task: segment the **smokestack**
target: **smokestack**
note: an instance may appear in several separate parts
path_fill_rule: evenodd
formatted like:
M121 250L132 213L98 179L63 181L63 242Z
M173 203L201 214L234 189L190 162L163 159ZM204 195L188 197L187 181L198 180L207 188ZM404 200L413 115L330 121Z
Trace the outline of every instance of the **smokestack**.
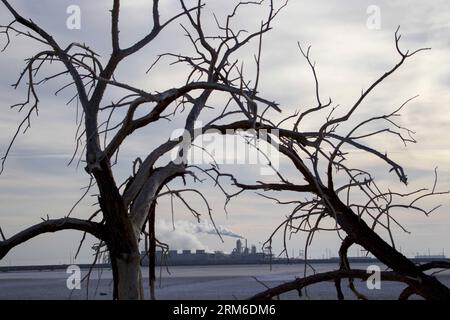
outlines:
M239 254L243 253L242 252L242 243L240 239L239 238L236 242L236 252Z

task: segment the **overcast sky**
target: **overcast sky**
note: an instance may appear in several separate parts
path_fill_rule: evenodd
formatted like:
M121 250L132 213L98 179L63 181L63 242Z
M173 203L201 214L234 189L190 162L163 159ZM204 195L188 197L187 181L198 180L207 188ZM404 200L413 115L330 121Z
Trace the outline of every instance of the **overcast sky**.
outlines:
M389 168L369 157L355 154L354 161L375 174L381 184L405 192L432 185L434 168L439 167L439 190L450 190L450 143L448 131L450 120L449 104L450 100L450 5L447 0L421 1L327 0L315 1L291 0L287 7L281 12L263 43L261 87L260 91L263 96L280 104L284 116L314 104L313 82L307 65L300 55L297 44L310 45L320 79L322 96L344 106L350 105L359 97L361 91L398 61L394 40L394 31L401 24L402 48L432 47L431 51L424 52L412 58L394 75L379 87L355 115L355 120L385 113L397 107L410 97L420 94L403 112L401 124L415 130L418 143L406 147L394 139L372 141L373 145L386 152L403 165L410 179L408 188L399 184L396 177L388 172ZM50 82L39 90L40 100L39 118L34 117L31 129L17 140L0 180L0 225L7 236L40 221L40 217L48 215L55 218L64 216L81 195L89 180L81 165L66 166L73 152L77 110L75 104L65 105L74 93L68 89L55 97L54 92L64 83ZM19 12L39 24L64 45L74 41L88 44L106 60L110 52L110 1L18 1L12 1ZM249 243L259 246L289 211L248 191L228 205L228 216L223 209L225 197L208 183L191 185L205 192L215 210L215 221L223 228L248 239ZM153 92L180 85L186 77L186 68L168 66L170 61L164 61L149 73L145 73L158 54L166 52L187 53L192 51L179 23L174 23L162 33L154 43L137 55L124 62L116 76L120 80ZM433 253L450 252L450 196L446 195L423 203L427 207L443 204L441 208L428 217L412 212L399 212L397 217L412 234L406 234L395 229L396 244L409 256L429 250ZM24 99L26 92L23 87L15 91L10 87L23 67L23 60L41 48L28 40L13 37L11 46L0 55L0 152L4 153L22 116L8 107ZM232 251L236 238L227 237L222 244L217 236L197 233L200 229L192 226L194 220L180 204L176 205L177 230L172 230L169 199L161 199L157 213L159 238L169 243L173 249L199 249ZM13 264L67 263L76 250L81 234L69 231L56 234L43 235L11 251L0 265ZM122 148L120 160L115 172L118 181L130 175L131 161L137 156L144 156L152 147L166 140L173 130L182 125L183 116L169 123L158 124L141 131ZM122 47L135 42L151 28L150 0L123 1L120 24ZM311 257L321 257L328 248L335 254L339 244L336 234L319 233L310 250ZM231 1L206 0L205 26L214 33L212 13L216 13L219 19L229 12ZM236 23L254 30L265 16L266 7L244 11ZM81 10L81 30L68 30L66 9L71 5L78 5ZM224 169L240 173L242 180L249 182L258 180L259 167L251 166L237 166ZM94 210L95 198L89 196L74 212L75 217L88 217ZM179 1L162 1L162 20L179 11ZM247 64L251 76L255 42L239 55ZM90 238L77 261L87 262L91 261ZM304 236L299 236L289 243L289 248L296 252L303 248ZM372 28L370 23L374 7L380 10L380 28ZM6 26L12 19L3 7L0 11L0 23ZM110 90L104 100L107 104L124 93ZM316 128L321 119L310 119L303 130ZM193 203L201 210L201 199L192 198ZM274 242L275 251L279 251L282 245ZM0 43L4 45L6 38L0 37ZM286 200L292 195L282 195Z

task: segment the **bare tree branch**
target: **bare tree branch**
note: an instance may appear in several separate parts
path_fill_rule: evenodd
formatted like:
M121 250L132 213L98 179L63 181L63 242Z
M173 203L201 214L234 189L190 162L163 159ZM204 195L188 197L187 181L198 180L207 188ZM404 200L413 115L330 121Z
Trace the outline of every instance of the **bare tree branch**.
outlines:
M100 224L90 221L67 217L65 218L57 219L53 220L49 219L28 228L18 233L11 237L0 242L0 260L13 248L35 237L45 233L51 233L63 230L76 230L88 233L100 239L105 238L104 227Z

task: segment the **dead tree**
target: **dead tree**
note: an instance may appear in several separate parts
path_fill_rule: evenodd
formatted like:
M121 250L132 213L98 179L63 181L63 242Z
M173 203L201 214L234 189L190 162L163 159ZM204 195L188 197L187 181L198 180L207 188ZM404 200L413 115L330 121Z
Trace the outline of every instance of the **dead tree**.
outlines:
M338 294L341 299L340 279L365 278L359 270L351 270L346 257L348 248L355 244L361 245L392 269L392 273L383 273L383 278L405 282L409 287L402 293L402 299L416 293L428 299L449 299L449 289L433 277L424 273L429 268L448 266L443 263L418 267L396 250L394 243L389 244L377 233L381 228L390 232L392 224L401 225L392 215L393 211L401 207L429 214L432 210L424 210L418 205L421 199L439 194L435 184L431 190L420 190L407 194L381 190L367 170L346 166L346 158L350 156L344 149L350 146L384 161L403 183L408 182L403 168L388 156L364 143L364 139L375 135L390 134L400 138L404 143L414 141L411 131L398 125L395 120L403 106L391 114L376 116L360 123L349 131L341 133L339 125L349 121L354 113L377 86L403 65L405 61L423 49L412 52L403 52L399 46L400 36L396 33L395 42L400 60L368 88L355 103L342 116L334 116L335 109L331 100L323 104L320 94L318 77L308 51L302 52L310 65L314 76L317 105L301 113L290 116L278 124L271 121L270 110L280 111L277 104L261 97L258 91L262 36L271 29L271 23L284 4L276 7L272 1L258 1L240 2L223 22L216 20L219 36L207 35L202 24L202 2L190 8L181 0L180 13L162 22L159 15L158 0L153 0L153 27L149 34L128 48L121 48L119 36L120 0L114 0L111 12L111 55L105 65L93 49L83 44L73 43L63 49L50 34L32 21L21 16L6 0L1 1L13 17L13 22L1 29L9 44L10 34L15 33L45 45L48 49L35 54L28 60L16 86L24 81L28 88L26 102L14 106L27 112L3 158L3 165L19 132L29 127L31 117L38 107L38 86L44 82L65 77L72 79L69 87L76 90L75 98L82 106L84 123L80 126L77 148L84 139L83 153L86 163L86 171L94 181L99 194L99 210L87 221L66 216L60 219L48 219L9 238L3 235L0 244L0 258L4 257L12 248L42 233L70 229L92 234L106 244L111 260L114 278L114 299L143 299L139 262L140 258L138 246L141 235L148 237L149 252L153 252L158 242L154 234L157 198L168 194L182 197L180 191L169 189L168 184L176 178L196 177L200 172L213 179L227 196L227 201L247 190L267 190L296 192L300 195L292 202L297 206L275 232L282 231L286 237L292 233L307 232L306 249L318 230L331 230L322 224L328 220L334 221L335 229L343 239L341 251L341 270L301 280L263 293L255 298L269 298L293 289L299 289L318 281L334 280ZM278 129L279 143L268 134L267 141L278 148L281 155L292 163L304 183L290 181L277 171L280 182L259 182L253 185L244 184L232 175L221 172L215 167L206 169L186 164L184 148L180 148L177 159L156 167L157 161L186 142L182 137L170 140L149 151L142 160L137 158L133 165L133 175L121 185L114 180L113 167L120 147L134 132L157 121L185 114L185 129L191 142L194 137L194 124L204 109L210 107L207 103L216 92L226 93L230 100L218 109L219 115L209 121L203 129L225 134L238 129L269 130ZM177 19L186 19L189 25L183 27L196 53L192 56L169 53L159 55L157 63L166 58L171 58L192 68L185 85L157 93L148 92L115 79L114 74L118 65L153 41L166 26ZM243 5L256 6L268 3L269 14L256 31L233 30L232 22ZM255 56L256 72L252 82L245 79L242 65L236 58L239 51L252 40L259 41L258 51ZM303 120L328 109L332 110L322 125L314 133L302 130ZM125 90L127 95L112 105L105 103L103 98L107 89ZM40 79L36 78L41 69L50 62L58 62L62 69L59 73ZM358 133L365 124L383 120L391 127L374 132ZM99 115L122 112L124 118L117 124L112 124L108 115L103 123ZM219 183L228 177L239 190L231 195ZM351 195L358 192L366 198L366 203L353 202ZM142 106L152 106L149 113L136 117ZM342 184L334 177L338 173L346 177L348 181ZM195 217L199 213L184 202ZM319 174L325 164L326 175ZM398 200L412 199L405 204ZM161 192L166 185L169 191Z
M383 139L394 137L404 144L416 142L410 129L402 127L397 120L401 111L412 98L391 113L377 115L354 124L350 122L356 110L362 107L368 96L386 79L395 72L409 59L426 48L410 51L402 51L399 43L400 37L398 29L395 33L395 45L399 59L393 66L362 92L357 101L340 115L336 115L341 109L334 105L331 99L323 103L319 87L319 81L314 63L311 59L309 47L306 51L299 45L300 51L310 66L315 84L314 92L317 105L285 118L280 123L273 123L269 114L259 116L257 121L247 120L218 125L212 125L204 130L213 129L225 135L229 129L253 129L260 133L263 129L270 133L265 140L278 148L280 155L290 163L297 172L297 176L285 178L282 172L275 172L280 180L276 183L260 181L252 185L242 183L238 177L221 172L214 167L203 171L219 184L228 179L239 190L234 193L224 191L229 200L247 190L260 191L260 195L284 206L291 205L295 206L269 238L267 245L271 245L274 235L280 232L284 239L285 253L288 257L285 240L298 233L306 233L305 255L317 231L336 231L342 240L340 252L340 270L307 277L305 264L305 277L258 294L255 299L269 299L291 290L299 290L311 284L326 281L335 281L338 299L343 299L340 280L348 277L350 287L359 298L365 298L356 291L352 278L366 278L367 274L360 270L351 270L347 257L347 251L353 245L360 245L393 271L381 274L385 279L404 282L408 286L399 298L405 299L414 293L428 299L450 299L450 290L433 276L423 272L432 268L449 268L449 263L435 263L428 265L416 265L396 249L392 229L393 224L408 232L393 214L400 209L407 209L428 215L438 207L426 210L419 204L422 199L448 193L437 191L437 172L432 186L404 194L380 187L376 182L369 168L354 167L348 164L352 156L352 148L382 161L399 180L406 185L408 181L403 167L388 155L369 145L369 138L376 136ZM303 131L302 126L309 117L319 117L325 112L324 121L314 132ZM281 201L265 191L297 192L298 196L291 201ZM274 139L270 132L278 129L279 140ZM379 129L374 131L367 125L375 123ZM387 233L388 241L382 237L382 233Z
M98 211L88 220L75 219L68 215L60 219L48 219L8 238L4 236L0 242L0 260L16 246L41 234L69 229L91 234L105 244L110 256L114 279L114 299L142 299L143 295L140 267L139 241L142 235L149 237L149 250L153 253L157 242L154 231L156 201L162 189L174 179L195 176L188 169L181 152L178 158L156 167L155 163L180 145L183 139L168 140L152 150L148 150L143 160L137 158L133 165L133 174L128 180L121 184L116 181L113 168L120 146L135 132L158 121L184 116L185 130L191 134L194 129L194 124L215 92L226 93L232 101L239 102L233 106L226 104L217 108L220 115L212 123L230 115L239 116L244 119L255 118L256 114L251 107L257 104L280 111L276 104L260 97L257 92L257 83L252 89L247 88L241 64L237 58L241 49L253 40L261 42L263 34L270 30L272 21L283 5L277 7L272 1L254 1L238 3L223 22L216 19L217 27L214 36L207 35L202 24L202 13L204 5L200 0L190 7L180 0L180 12L171 17L164 19L160 17L159 0L153 0L150 15L153 25L148 34L132 45L125 48L121 45L119 28L120 0L113 0L111 12L111 52L108 60L104 62L96 50L87 45L74 42L63 48L50 33L29 18L21 15L8 0L2 0L3 6L12 14L13 22L0 28L6 39L5 49L9 45L12 35L19 35L46 47L29 58L16 84L16 88L23 82L27 87L26 102L12 106L26 113L26 117L19 125L2 161L2 168L19 133L29 128L32 117L39 109L39 86L46 82L70 79L70 83L61 89L74 89L74 99L82 107L84 121L79 126L76 150L82 153L86 163L85 169L98 190ZM171 53L163 53L157 57L155 64L169 58L174 63L186 64L192 71L186 75L185 85L160 92L150 92L117 80L114 76L118 66L155 40L169 24L183 18L183 28L195 52L193 56ZM268 14L253 32L233 28L233 23L243 5L258 6L267 4ZM107 89L127 92L122 99L112 104L105 102L104 96ZM39 78L46 66L52 62L60 67L58 73ZM123 115L123 119L117 124L110 122L112 113ZM151 107L149 112L141 116L136 114L145 107ZM149 229L144 228L149 220ZM258 65L259 55L255 54Z

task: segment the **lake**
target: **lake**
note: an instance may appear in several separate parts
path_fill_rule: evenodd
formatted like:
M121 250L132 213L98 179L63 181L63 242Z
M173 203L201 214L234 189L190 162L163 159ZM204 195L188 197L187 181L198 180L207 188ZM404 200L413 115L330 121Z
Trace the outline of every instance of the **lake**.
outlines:
M224 299L245 299L265 289L264 285L271 287L290 281L303 276L304 264L291 264L289 265L273 265L271 271L269 265L186 266L176 266L169 269L157 268L157 282L156 295L158 299L191 299L195 300ZM0 273L0 299L86 299L88 294L90 299L112 299L112 275L110 269L92 270L89 283L85 281L81 283L81 289L73 291L67 288L66 282L70 275L63 271L33 271ZM359 291L372 299L396 299L406 285L392 282L382 282L380 290L369 290L364 281L355 280L355 284ZM333 282L315 284L307 289L301 299L336 299L336 293ZM329 271L338 268L336 264L327 263L313 264L317 272ZM450 287L450 271L438 273L437 277ZM347 287L347 281L343 281L342 286L346 299L355 299L354 295ZM143 268L144 283L146 296L148 297L148 268ZM299 299L298 293L294 291L281 296L282 299ZM368 264L355 263L351 266L356 269L366 269ZM87 275L87 270L82 270L82 277ZM307 273L312 275L313 271L309 269ZM383 266L379 265L383 271Z

